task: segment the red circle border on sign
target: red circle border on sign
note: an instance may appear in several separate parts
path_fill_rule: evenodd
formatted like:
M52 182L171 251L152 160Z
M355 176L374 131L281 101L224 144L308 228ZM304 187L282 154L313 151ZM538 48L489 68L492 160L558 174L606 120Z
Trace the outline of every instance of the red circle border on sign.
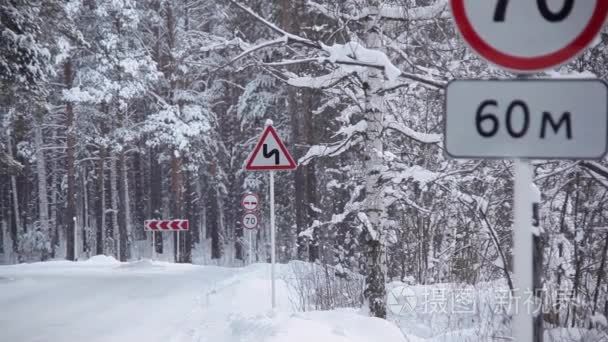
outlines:
M244 193L241 198L241 206L245 211L246 213L253 212L257 212L259 209L260 199L257 193ZM257 200L258 205L257 205L256 209L250 210L246 209L244 203L245 197L249 196L250 195L254 196Z
M457 27L467 43L479 54L484 58L497 65L512 70L528 72L533 72L542 70L563 64L576 56L587 47L601 30L608 14L608 1L604 0L597 0L596 8L592 17L588 25L578 37L564 48L551 54L535 57L519 57L507 54L500 51L489 45L475 30L467 16L464 4L464 0L450 0L452 11Z

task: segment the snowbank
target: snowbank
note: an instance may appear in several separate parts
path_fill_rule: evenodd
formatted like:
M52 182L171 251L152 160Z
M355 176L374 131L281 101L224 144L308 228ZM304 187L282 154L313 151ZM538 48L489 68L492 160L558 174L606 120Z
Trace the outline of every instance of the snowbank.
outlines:
M227 338L219 341L226 342L241 342L245 341L258 342L308 342L312 341L325 342L403 342L407 341L397 327L388 321L364 316L353 310L336 310L324 312L290 313L281 312L274 315L264 315L251 318L236 316L231 317L228 328Z
M200 326L190 340L199 341L230 342L375 342L396 342L417 341L413 339L405 339L398 326L388 321L369 317L355 309L340 309L328 311L295 312L295 308L300 305L296 302L293 286L287 283L293 275L293 264L277 265L277 310L271 310L270 289L270 267L266 264L255 264L241 269L234 276L215 285L213 289L207 293L206 299L207 309L201 320Z
M119 266L119 268L124 269L159 269L163 268L163 266L148 259L142 259L144 260L135 261L127 263L125 263Z
M117 265L121 263L113 257L112 256L100 255L96 255L83 262L89 265Z
M422 341L435 342L466 342L489 341L497 337L505 338L510 337L511 333L506 313L509 309L509 289L500 281L488 283L482 283L475 286L456 284L410 285L399 282L394 282L388 285L388 297L389 319L398 324L402 331L409 336L414 336Z

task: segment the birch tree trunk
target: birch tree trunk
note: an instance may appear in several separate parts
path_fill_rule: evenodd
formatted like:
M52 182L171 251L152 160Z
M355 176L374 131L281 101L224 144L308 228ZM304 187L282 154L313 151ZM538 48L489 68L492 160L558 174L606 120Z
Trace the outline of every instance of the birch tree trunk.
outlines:
M365 247L367 262L367 270L365 296L371 315L375 317L386 318L385 261L381 222L383 208L379 180L383 149L382 135L383 125L383 116L380 108L383 101L382 95L378 95L377 90L381 87L383 80L382 72L369 68L363 83L365 98L365 115L368 125L366 132L367 137L365 149L365 161L364 165L366 177L365 186L365 192L366 196L365 205L368 220L367 225L367 243ZM369 0L370 18L369 16L365 36L366 48L379 50L381 48L380 29L377 24L380 0Z
M570 191L569 188L566 192L560 215L560 234L563 235L566 233L566 212L570 195ZM562 279L565 275L565 270L561 262L557 269L557 283L556 287L559 294L563 293L562 292ZM562 304L560 300L562 296L558 295L556 301L556 307L555 311L556 319L555 319L558 325L561 325L560 316L560 309ZM561 261L564 256L564 250L563 241L558 242L558 257Z

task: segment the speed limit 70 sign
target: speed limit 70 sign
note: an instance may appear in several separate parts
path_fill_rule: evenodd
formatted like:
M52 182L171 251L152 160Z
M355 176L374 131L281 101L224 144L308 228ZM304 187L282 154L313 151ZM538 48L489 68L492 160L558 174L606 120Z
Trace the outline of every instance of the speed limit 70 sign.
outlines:
M463 38L478 54L492 63L507 69L520 72L531 72L543 70L569 61L593 42L605 22L608 12L608 1L604 0L450 0L453 15L457 26Z
M259 219L256 213L250 212L243 214L242 221L243 227L247 228L248 229L255 229L257 228L259 223Z
M452 82L447 86L445 129L445 142L447 154L455 158L523 158L546 159L600 159L606 154L608 143L608 88L604 82L597 80L461 80Z

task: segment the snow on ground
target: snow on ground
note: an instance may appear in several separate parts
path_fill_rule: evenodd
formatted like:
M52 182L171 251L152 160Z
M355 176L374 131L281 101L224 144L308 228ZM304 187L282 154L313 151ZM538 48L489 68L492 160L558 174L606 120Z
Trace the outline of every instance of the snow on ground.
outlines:
M405 286L404 298L409 298L408 306L401 307L389 298L389 321L367 317L364 312L354 309L341 309L330 311L296 312L297 302L294 287L284 283L294 265L278 265L278 308L273 311L270 304L270 265L257 264L241 268L229 268L176 264L146 260L127 263L121 263L110 257L98 256L82 262L57 261L0 267L0 341L23 342L131 342L136 341L159 342L457 342L507 340L510 333L503 315L492 311L502 286L495 282L464 288L451 284L423 286L390 283L389 290ZM547 332L547 341L599 341L597 332L572 329L555 329Z
M303 341L344 342L408 342L395 325L387 321L367 317L350 308L326 312L295 313L287 285L281 280L277 280L278 298L278 309L272 312L270 305L270 274L268 265L259 264L237 269L207 266L181 265L145 260L123 264L109 257L96 257L84 262L57 261L0 267L0 341L39 342L99 342L103 341L190 342L295 342ZM288 271L283 264L278 271Z

